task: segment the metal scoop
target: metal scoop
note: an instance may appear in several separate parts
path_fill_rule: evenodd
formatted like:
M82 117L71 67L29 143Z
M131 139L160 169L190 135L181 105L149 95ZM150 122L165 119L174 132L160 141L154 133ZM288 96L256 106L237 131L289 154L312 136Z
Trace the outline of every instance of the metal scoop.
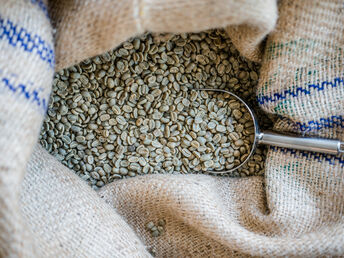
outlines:
M225 90L217 89L193 89L200 91L206 91L221 92L226 93L230 95L244 104L250 114L253 121L254 127L255 135L251 150L249 154L245 160L239 165L229 170L223 171L207 171L213 173L226 173L231 172L241 167L248 161L255 151L258 144L262 144L287 148L309 151L318 152L328 154L335 154L344 153L344 143L338 140L318 138L304 137L292 136L280 134L273 132L269 131L263 132L260 131L258 121L253 111L247 104L247 103L235 94Z

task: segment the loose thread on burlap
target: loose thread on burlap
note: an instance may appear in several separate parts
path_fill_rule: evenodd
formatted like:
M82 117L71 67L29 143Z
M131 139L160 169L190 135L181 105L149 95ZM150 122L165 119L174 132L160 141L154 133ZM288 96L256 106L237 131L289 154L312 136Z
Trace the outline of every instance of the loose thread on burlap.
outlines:
M283 148L274 146L270 146L270 149L274 151L275 152L280 151L284 153L285 154L290 154L295 157L304 157L308 159L312 159L313 160L322 163L324 159L327 162L331 165L335 165L337 160L340 165L341 163L341 167L344 167L344 159L340 157L333 155L327 154L329 155L323 154L321 154L313 152L303 151L286 148Z
M31 53L38 55L40 59L48 63L51 68L54 68L55 61L54 52L53 48L44 40L39 36L35 34L28 32L26 28L20 27L8 19L3 19L0 14L0 40L6 39L10 45L14 47L18 47L26 52Z

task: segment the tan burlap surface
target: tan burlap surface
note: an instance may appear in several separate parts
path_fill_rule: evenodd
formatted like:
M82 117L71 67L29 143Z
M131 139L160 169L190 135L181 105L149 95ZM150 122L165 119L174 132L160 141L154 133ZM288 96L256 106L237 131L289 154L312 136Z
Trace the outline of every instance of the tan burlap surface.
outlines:
M149 257L152 253L159 257L179 257L288 256L311 257L344 255L344 157L275 148L270 148L267 159L265 177L254 177L238 179L199 175L151 175L116 181L96 192L39 146L35 146L49 95L54 69L54 50L57 70L113 48L130 37L146 31L161 32L176 32L195 31L224 26L237 47L246 57L263 62L257 94L258 101L263 109L281 117L274 127L279 131L290 131L301 134L344 139L344 71L343 64L344 30L344 4L340 1L279 1L278 7L276 1L228 0L168 0L96 1L66 0L46 2L38 0L0 0L0 253L2 257ZM154 239L145 228L145 223L161 219L166 219L166 233Z

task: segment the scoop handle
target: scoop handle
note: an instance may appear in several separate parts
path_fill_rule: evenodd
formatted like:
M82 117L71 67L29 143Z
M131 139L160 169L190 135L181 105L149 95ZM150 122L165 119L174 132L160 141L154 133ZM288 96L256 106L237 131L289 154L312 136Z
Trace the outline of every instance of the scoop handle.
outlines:
M266 132L262 132L258 134L258 143L286 148L317 152L331 154L335 154L344 153L344 143L338 140L318 138L292 136L279 134L272 132L268 131Z

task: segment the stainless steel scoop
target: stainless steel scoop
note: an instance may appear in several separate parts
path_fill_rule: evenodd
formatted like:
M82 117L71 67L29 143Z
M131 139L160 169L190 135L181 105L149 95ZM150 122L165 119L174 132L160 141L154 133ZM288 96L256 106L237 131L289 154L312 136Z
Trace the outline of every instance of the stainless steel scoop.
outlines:
M269 131L263 132L260 131L258 121L253 111L247 104L247 103L235 94L225 90L217 89L195 89L193 90L204 91L221 92L226 93L232 96L236 99L243 103L249 112L253 121L255 134L254 141L250 152L247 158L239 165L229 170L223 171L207 171L213 173L226 173L231 172L241 167L248 161L255 151L258 144L262 144L281 147L302 150L317 152L328 154L335 154L344 153L344 143L338 140L318 138L304 137L284 135Z

